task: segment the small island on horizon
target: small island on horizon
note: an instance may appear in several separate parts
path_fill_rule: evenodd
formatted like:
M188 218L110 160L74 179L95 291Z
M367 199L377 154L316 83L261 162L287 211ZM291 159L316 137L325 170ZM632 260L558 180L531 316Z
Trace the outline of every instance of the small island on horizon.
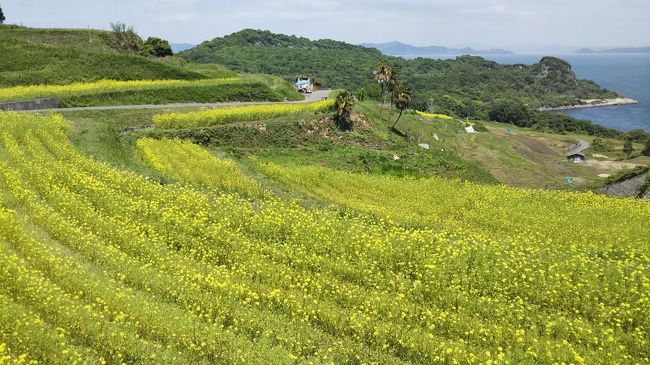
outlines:
M646 47L625 47L609 48L601 49L583 48L576 51L576 53L581 54L631 54L646 53L650 53L650 46Z
M504 49L497 49L477 50L469 47L459 48L450 48L442 46L415 46L397 41L382 43L362 43L361 46L368 48L373 48L378 50L384 54L394 56L423 56L435 54L471 55L502 54L515 54L512 51Z

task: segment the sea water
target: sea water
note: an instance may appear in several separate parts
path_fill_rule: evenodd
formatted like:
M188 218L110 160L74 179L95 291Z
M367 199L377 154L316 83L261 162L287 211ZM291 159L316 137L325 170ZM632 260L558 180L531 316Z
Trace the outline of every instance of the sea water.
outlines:
M593 80L602 87L615 91L627 98L636 99L639 103L634 105L614 106L569 110L562 112L575 118L588 120L606 127L627 131L634 129L643 129L650 132L650 54L548 54L565 60L570 63L578 78ZM481 57L492 60L502 64L532 64L537 62L545 55L528 55L510 54L508 55L481 55ZM455 58L457 55L432 55L431 58Z

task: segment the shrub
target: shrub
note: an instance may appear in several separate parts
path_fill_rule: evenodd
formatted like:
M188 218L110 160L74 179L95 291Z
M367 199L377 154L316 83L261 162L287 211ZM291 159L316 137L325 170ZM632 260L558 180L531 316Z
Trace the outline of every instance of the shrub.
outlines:
M109 39L109 43L110 47L120 52L129 53L134 53L139 51L143 43L141 37L132 29L134 28L129 26L128 28L126 24L119 22L115 23L111 23L112 33L111 37Z
M141 54L147 56L159 57L163 57L172 56L173 52L170 45L168 41L155 37L149 37L144 43L140 51Z

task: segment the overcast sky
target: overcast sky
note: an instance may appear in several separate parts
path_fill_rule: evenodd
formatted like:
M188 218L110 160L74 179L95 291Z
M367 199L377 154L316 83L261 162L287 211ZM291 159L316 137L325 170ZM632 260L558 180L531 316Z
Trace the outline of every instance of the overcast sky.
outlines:
M7 18L6 22L36 27L87 27L108 29L110 22L121 21L133 26L141 36L156 35L177 43L186 42L194 44L246 28L266 29L271 31L304 36L314 39L329 38L353 43L399 41L419 45L501 47L523 52L556 50L560 51L577 47L621 46L650 46L650 0L391 0L240 0L236 1L180 0L0 0L0 4Z

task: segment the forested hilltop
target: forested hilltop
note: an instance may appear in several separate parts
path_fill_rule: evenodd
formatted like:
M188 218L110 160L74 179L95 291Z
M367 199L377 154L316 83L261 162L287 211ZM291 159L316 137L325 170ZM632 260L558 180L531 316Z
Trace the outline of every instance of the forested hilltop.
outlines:
M300 74L307 74L313 77L325 87L354 89L365 88L372 94L378 88L371 72L377 63L383 59L397 69L401 78L415 91L414 104L424 110L429 103L452 103L459 113L471 116L478 113L486 103L499 98L518 99L532 108L581 104L580 99L590 99L616 97L615 93L601 88L592 81L577 79L568 62L548 56L533 65L502 65L475 56L462 56L452 60L437 60L421 58L410 60L384 55L377 50L331 40L321 40L313 41L306 38L272 33L268 31L247 29L236 33L204 42L196 47L180 53L182 57L201 63L220 63L242 72L267 73L289 78L293 78Z

